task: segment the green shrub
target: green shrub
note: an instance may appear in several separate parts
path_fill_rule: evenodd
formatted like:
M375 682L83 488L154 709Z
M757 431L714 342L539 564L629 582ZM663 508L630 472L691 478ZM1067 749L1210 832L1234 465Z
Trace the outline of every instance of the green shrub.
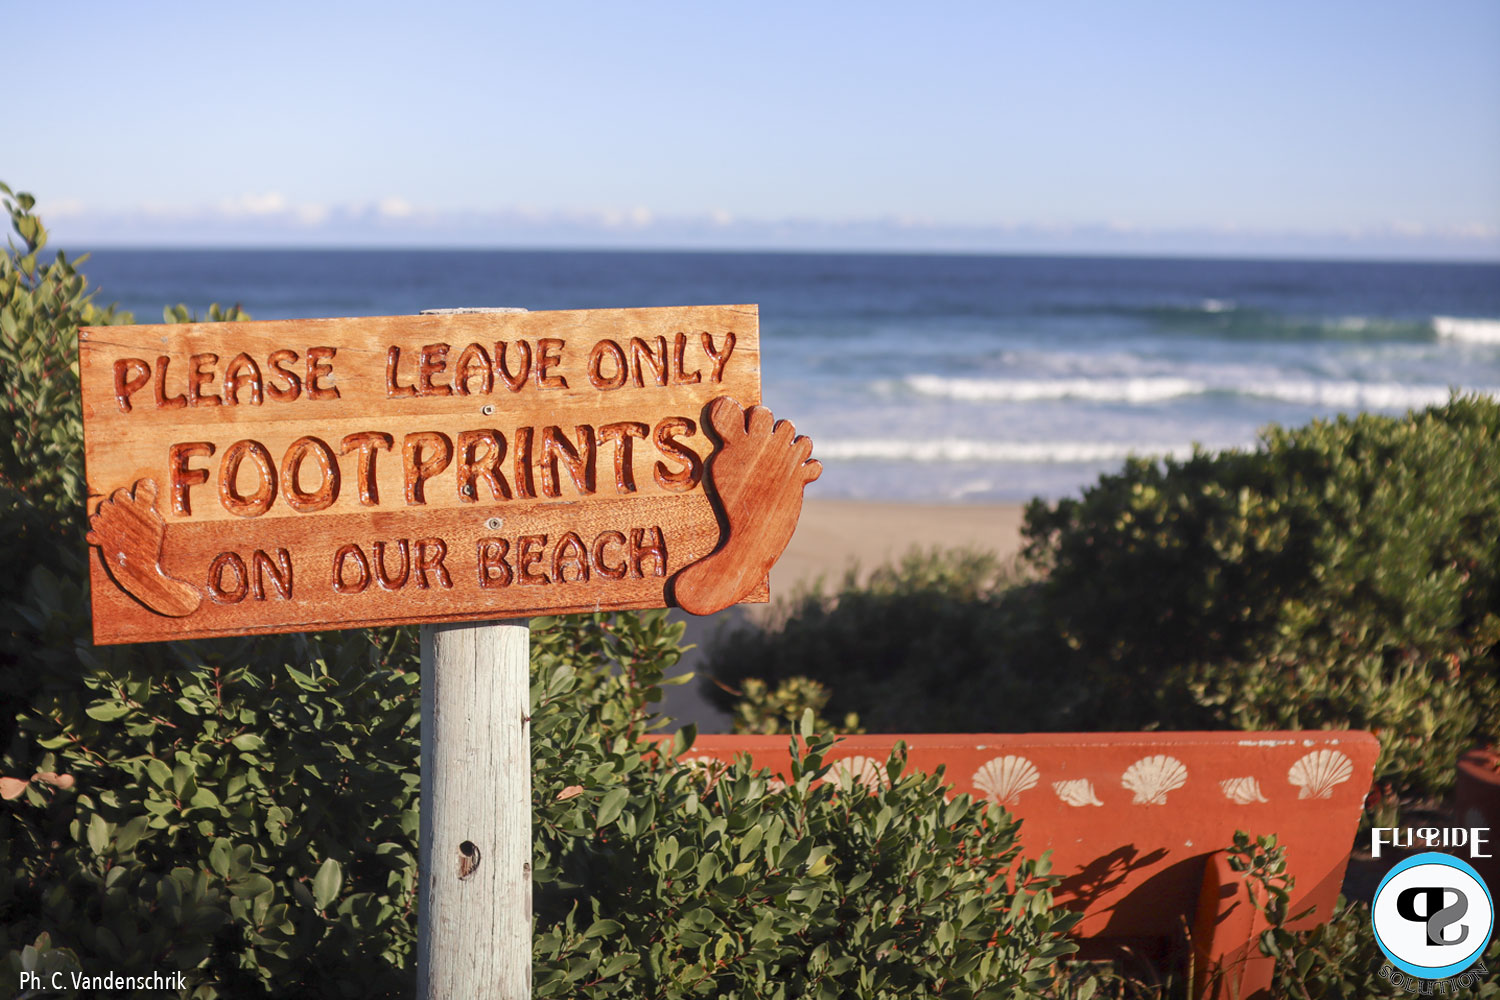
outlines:
M0 765L7 800L0 806L0 948L12 964L76 957L85 970L192 970L197 995L379 995L400 979L414 937L410 923L416 828L416 680L409 636L353 633L96 648L91 644L76 347L77 326L129 322L131 317L94 306L84 279L62 253L44 267L37 258L47 239L29 196L2 189L20 243L0 260L0 536L13 568L0 582ZM191 320L186 306L167 309L168 320ZM213 307L211 318L227 321L243 314Z
M1500 635L1500 402L1458 396L1447 404L1400 418L1367 415L1264 431L1260 446L1156 463L1135 459L1073 499L1031 503L1026 513L1024 556L1035 577L1006 588L980 559L964 554L913 556L857 588L850 579L833 599L816 592L791 608L781 626L759 634L745 630L713 649L709 670L723 687L736 688L749 676L777 683L800 676L828 686L835 712L856 712L874 732L1171 729L1368 728L1382 737L1377 780L1399 795L1434 795L1448 789L1459 752L1496 737L1500 721L1496 642ZM760 707L735 704L721 689L715 696L724 707L754 716Z
M900 776L905 754L898 751L886 766L890 784L872 793L857 784L823 781L832 737L812 737L803 751L794 743L790 782L783 787L744 764L676 767L672 758L690 745L681 738L657 756L637 741L591 742L566 746L571 775L551 781L559 804L547 809L538 797L538 824L549 827L537 846L536 997L905 997L909 996L1014 997L1043 996L1061 958L1076 947L1062 936L1077 918L1053 909L1046 864L1018 859L1017 823L1001 811L963 795L947 801L942 777L916 773ZM593 775L595 783L569 799L558 780L583 781ZM571 717L558 714L556 724L572 727Z
M748 677L741 681L738 689L727 692L736 698L732 706L731 732L738 734L760 734L767 735L790 732L806 710L814 713L814 729L821 733L854 734L863 732L857 713L847 713L841 723L835 724L822 717L821 713L829 700L830 692L823 684L805 677L795 676L779 681L774 690L759 678Z
M788 732L790 720L775 702L818 685L832 717L855 715L860 726L879 732L991 731L1010 728L1025 715L1019 709L1038 695L1031 683L1008 684L999 666L1003 645L1015 637L1002 599L1010 579L994 556L975 551L912 551L896 564L880 567L862 584L854 572L847 574L836 594L826 594L820 584L782 608L778 625L768 630L745 624L714 641L709 653L711 682L702 689L721 708L734 714L739 729ZM994 718L995 705L1009 705L1000 719ZM983 690L984 684L998 685L1005 690Z
M1037 603L1057 638L1055 658L1088 696L1076 716L1091 726L1191 728L1353 727L1374 729L1383 738L1378 777L1407 792L1430 793L1446 790L1459 752L1493 734L1500 715L1496 687L1500 610L1500 402L1457 396L1449 403L1401 418L1365 415L1266 431L1257 450L1197 454L1183 462L1132 461L1075 499L1028 507L1026 556L1046 577Z
M0 183L5 208L21 244L9 243L10 251L0 257L0 547L17 567L31 566L43 560L61 539L76 534L83 517L82 438L75 342L77 326L130 322L130 316L94 306L84 278L61 252L50 265L42 266L38 255L47 242L47 232L30 210L35 202L29 194L13 195L10 188Z
M43 268L36 257L46 238L27 197L4 190L21 245L0 259L0 534L13 566L0 582L0 974L77 969L89 974L188 971L191 997L368 997L409 995L413 987L420 705L414 630L359 631L101 648L91 645L75 328L129 320L92 304L83 278L62 255ZM665 746L647 741L665 672L679 660L682 628L656 612L533 620L532 665L536 996L555 996L1036 996L1047 986L1074 918L1053 910L1045 864L1020 860L1016 821L966 797L946 801L939 777L910 774L875 794L821 782L829 739L809 739L791 786L778 791L742 763L719 773L677 764L692 732ZM167 308L168 321L192 319L185 307ZM214 307L213 321L244 315Z

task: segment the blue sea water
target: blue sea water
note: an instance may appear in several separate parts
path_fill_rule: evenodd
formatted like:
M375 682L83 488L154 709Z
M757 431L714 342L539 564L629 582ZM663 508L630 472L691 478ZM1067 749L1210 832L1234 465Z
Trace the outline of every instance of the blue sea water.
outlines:
M1500 395L1500 264L1476 264L669 252L146 250L97 251L83 267L104 302L116 301L143 322L158 322L163 305L181 302L202 313L210 302L240 303L257 319L406 314L433 307L509 305L538 309L749 303L760 305L764 402L812 437L826 471L814 495L896 500L984 501L1073 494L1130 455L1188 455L1194 443L1216 448L1252 445L1260 427L1360 411L1398 413L1444 401L1454 388Z

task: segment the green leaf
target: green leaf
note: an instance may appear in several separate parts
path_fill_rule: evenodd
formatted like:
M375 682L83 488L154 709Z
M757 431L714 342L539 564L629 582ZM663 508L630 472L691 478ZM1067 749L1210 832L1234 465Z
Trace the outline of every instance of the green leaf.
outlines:
M111 701L93 705L84 710L86 715L96 720L106 722L121 718L132 710L131 706L118 701Z
M342 870L340 864L330 857L321 865L313 881L313 897L318 910L326 910L337 896L342 885Z
M149 816L136 816L118 829L114 839L114 849L117 854L127 854L131 852L146 832L148 828Z
M246 899L250 899L273 890L274 886L270 879L260 874L252 874L246 878L231 885L229 890L234 896Z
M629 791L624 787L616 787L607 792L601 801L596 817L595 825L597 829L603 829L612 823L620 814L629 797Z
M600 977L607 978L615 976L626 969L640 962L640 956L633 952L614 955L600 967L599 972Z
M231 844L226 838L217 838L209 851L209 861L211 869L221 877L227 879L230 873Z
M298 880L291 883L292 894L301 902L310 909L319 909L311 893L306 886L304 882Z
M324 686L311 676L289 665L285 664L283 668L299 687L310 691L321 692Z
M623 933L624 929L623 925L617 921L608 919L601 919L594 922L583 937L587 939L598 937L612 937Z
M148 759L145 766L147 775L154 784L164 789L169 787L172 776L171 768L164 762L155 758Z
M220 801L214 792L204 786L197 789L190 799L189 803L190 807L217 809L220 805Z
M100 814L96 813L91 816L87 832L87 842L95 854L103 854L108 844L112 830L111 825L106 822Z

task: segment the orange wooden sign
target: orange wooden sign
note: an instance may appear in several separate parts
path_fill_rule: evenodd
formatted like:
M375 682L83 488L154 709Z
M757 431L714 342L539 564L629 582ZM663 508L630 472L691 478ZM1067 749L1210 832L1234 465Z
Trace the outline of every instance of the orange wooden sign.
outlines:
M808 441L760 406L758 310L752 305L85 328L80 333L95 642L112 643L679 605L698 614L768 597L767 572L794 530L804 486L821 472Z

